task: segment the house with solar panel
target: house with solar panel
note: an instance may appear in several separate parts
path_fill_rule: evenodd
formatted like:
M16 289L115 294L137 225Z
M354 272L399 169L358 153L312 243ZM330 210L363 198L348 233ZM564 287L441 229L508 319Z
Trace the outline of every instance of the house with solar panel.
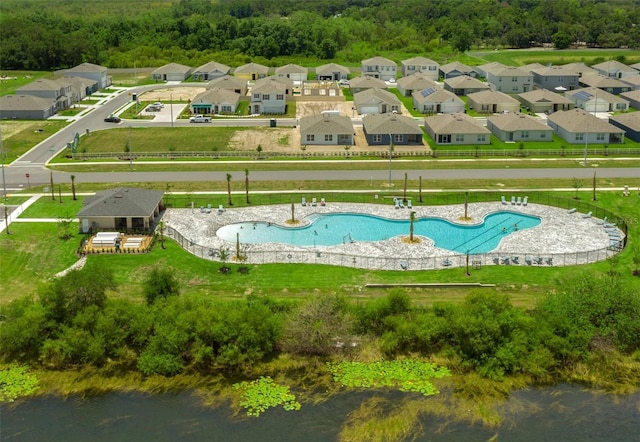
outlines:
M630 102L619 96L607 92L595 87L574 90L565 92L565 97L573 102L576 108L580 108L589 112L615 112L628 111Z
M401 112L401 108L402 104L396 95L383 89L374 88L376 89L368 89L353 95L354 106L358 113L362 115L371 114L397 113Z
M571 110L555 112L548 117L547 123L554 131L559 136L567 142L571 144L620 144L624 142L625 131L622 129L582 109L575 108Z
M459 96L466 96L472 93L491 89L489 85L473 77L463 75L461 76L452 77L444 80L444 89L453 93Z
M411 75L400 78L397 82L397 88L400 93L404 96L411 96L413 92L426 89L432 87L439 87L437 83L432 79L428 76L422 73L416 73Z
M456 113L440 115L429 116L424 119L425 130L437 145L486 145L490 144L490 140L491 132L485 127L478 120L463 113Z
M465 108L465 102L453 93L445 90L439 87L430 87L420 91L415 91L412 96L413 107L422 113L427 114L441 113L448 114L446 113L464 112Z
M368 145L372 146L379 145L389 145L392 141L394 145L423 145L423 132L417 121L410 117L401 115L394 113L386 114L371 114L363 117L363 131Z
M526 115L518 113L508 113L506 114L496 114L487 118L487 128L499 139L504 142L547 141L552 141L553 135L553 130L539 119Z
M216 88L211 88L195 96L189 104L190 110L192 114L231 114L236 112L240 101L240 94L234 92L226 89Z
M495 113L518 112L520 109L520 102L516 99L502 92L491 90L485 90L467 95L469 108L480 114Z

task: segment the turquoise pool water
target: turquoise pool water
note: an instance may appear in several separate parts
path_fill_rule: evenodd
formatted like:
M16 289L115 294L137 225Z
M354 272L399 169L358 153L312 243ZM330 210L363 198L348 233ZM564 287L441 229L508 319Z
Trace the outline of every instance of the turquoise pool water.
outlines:
M350 242L372 242L385 240L397 236L409 236L410 220L395 220L369 215L353 213L339 213L337 214L316 214L309 217L311 223L303 227L285 227L263 222L246 222L226 225L217 230L217 236L227 241L235 243L238 233L240 242L245 244L270 243L281 243L305 247L338 245ZM462 225L438 218L419 218L414 223L414 235L425 236L433 240L436 247L462 253L486 253L495 249L503 238L517 230L522 230L534 227L541 223L540 218L515 212L503 211L488 215L480 225Z

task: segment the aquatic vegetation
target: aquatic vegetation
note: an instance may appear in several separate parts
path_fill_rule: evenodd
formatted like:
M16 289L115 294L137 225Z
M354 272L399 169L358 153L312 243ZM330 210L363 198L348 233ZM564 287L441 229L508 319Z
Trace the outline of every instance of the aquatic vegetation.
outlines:
M0 402L13 402L20 397L29 395L35 391L38 387L38 380L34 374L29 371L28 367L24 366L11 366L0 371Z
M450 376L450 371L445 367L439 367L434 364L413 359L406 359L402 360L380 361L367 363L357 362L326 363L335 380L346 387L357 388L396 388L404 392L416 392L426 396L438 394L438 390L430 380Z
M291 394L288 387L276 384L271 377L262 377L253 381L237 383L232 386L235 389L243 390L244 396L240 405L247 409L247 415L257 417L268 409L281 405L287 411L299 410L301 407L300 403L296 401L295 395Z

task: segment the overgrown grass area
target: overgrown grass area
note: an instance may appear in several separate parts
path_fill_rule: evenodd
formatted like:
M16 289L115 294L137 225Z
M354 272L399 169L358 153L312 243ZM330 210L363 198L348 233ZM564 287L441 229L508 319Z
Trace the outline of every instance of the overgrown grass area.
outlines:
M520 66L533 63L560 65L577 62L582 62L588 65L596 64L613 59L619 60L626 64L632 64L640 62L640 52L638 51L619 49L593 49L539 50L533 49L531 50L514 50L484 51L470 52L469 55L480 58L486 62L492 62L496 61L508 66Z
M7 162L11 162L44 140L68 125L66 121L57 120L19 121L9 121L1 120L0 125L3 135L3 147Z

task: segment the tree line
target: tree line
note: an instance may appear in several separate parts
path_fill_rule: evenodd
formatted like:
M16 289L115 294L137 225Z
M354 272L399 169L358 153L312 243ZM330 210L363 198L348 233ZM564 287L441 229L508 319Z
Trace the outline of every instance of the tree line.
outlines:
M445 50L463 52L473 47L499 47L522 48L549 42L562 49L578 41L596 47L640 47L640 10L634 0L605 1L601 0L344 0L244 0L192 1L184 0L162 3L115 0L108 2L16 0L4 0L0 5L0 69L52 70L72 67L85 61L116 68L158 66L171 62L195 66L214 60L235 66L257 59L266 63L279 57L311 60L317 62L331 60L352 64L390 50L406 54L425 54Z
M13 362L54 369L68 369L86 366L101 367L123 373L131 371L168 376L184 373L250 374L257 364L281 354L297 356L315 356L329 360L344 354L355 358L362 347L392 359L404 355L435 356L449 360L457 372L476 372L487 378L498 379L514 374L524 374L535 380L547 382L559 371L587 363L599 354L611 359L618 355L630 355L640 361L640 292L622 283L617 275L584 275L567 282L557 292L544 295L534 308L526 311L513 306L506 295L487 290L471 292L461 304L442 303L429 307L415 305L403 289L391 289L385 297L365 303L355 303L340 295L311 296L301 301L275 299L251 294L242 300L226 301L199 294L180 294L180 286L171 268L155 268L149 271L144 282L144 303L106 294L117 289L112 271L89 263L87 268L73 271L43 287L36 297L23 297L4 307L0 323L0 359L7 363Z

